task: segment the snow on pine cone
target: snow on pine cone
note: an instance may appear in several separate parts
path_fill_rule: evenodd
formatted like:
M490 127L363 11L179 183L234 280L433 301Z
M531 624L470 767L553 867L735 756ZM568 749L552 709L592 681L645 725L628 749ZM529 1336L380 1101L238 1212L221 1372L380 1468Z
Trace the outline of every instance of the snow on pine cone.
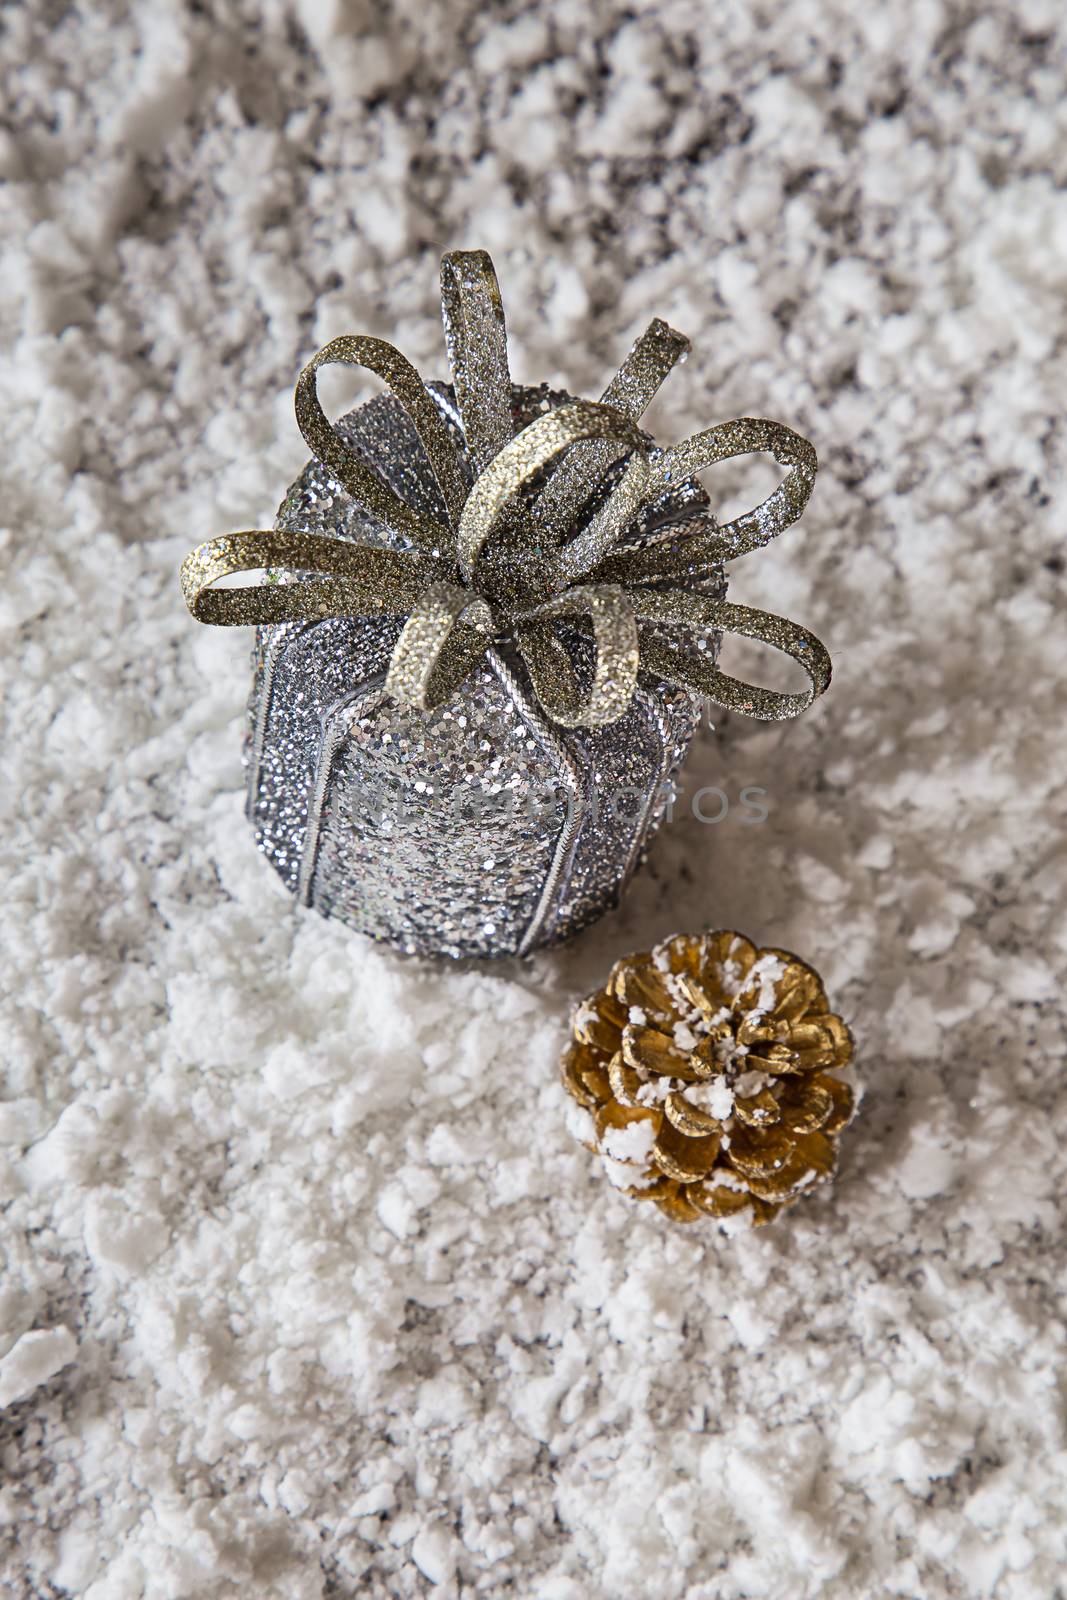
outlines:
M569 1121L580 1140L603 1157L611 1182L634 1199L649 1199L675 1220L691 1221L705 1214L719 1220L727 1230L762 1224L834 1172L838 1135L854 1111L854 1091L834 1074L852 1059L852 1039L843 1019L831 1012L820 977L788 951L758 948L735 932L719 932L696 936L677 935L652 950L617 962L604 989L579 1005L561 1065L564 1084L578 1105Z

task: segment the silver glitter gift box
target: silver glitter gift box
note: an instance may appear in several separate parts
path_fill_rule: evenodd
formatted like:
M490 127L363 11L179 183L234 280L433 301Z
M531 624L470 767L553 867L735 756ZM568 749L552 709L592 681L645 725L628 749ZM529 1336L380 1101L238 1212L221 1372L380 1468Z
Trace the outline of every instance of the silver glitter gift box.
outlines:
M471 958L520 954L571 936L617 902L661 817L704 698L761 717L793 716L827 685L830 665L819 641L792 622L725 602L723 561L764 544L801 512L816 469L812 447L788 429L753 418L726 423L663 451L636 424L661 382L689 346L663 322L653 321L597 404L511 383L497 278L482 251L444 257L441 299L454 383L425 385L396 349L372 338L335 339L307 366L297 385L297 418L314 456L284 499L274 530L228 535L197 547L182 568L183 589L193 614L207 622L258 624L247 745L247 806L259 846L300 901L408 952ZM718 528L693 474L716 459L768 450L789 473L757 510ZM737 682L715 666L722 631L759 638L802 662L812 685L805 694L781 694ZM392 390L331 425L316 398L316 369L339 360L380 374ZM268 582L238 589L213 587L221 577L265 568Z

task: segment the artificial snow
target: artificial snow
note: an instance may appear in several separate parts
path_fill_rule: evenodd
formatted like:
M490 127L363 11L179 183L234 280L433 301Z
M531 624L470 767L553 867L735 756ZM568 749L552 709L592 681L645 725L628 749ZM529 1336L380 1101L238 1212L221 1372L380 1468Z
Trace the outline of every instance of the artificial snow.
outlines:
M77 1342L68 1328L60 1326L27 1331L19 1337L0 1360L0 1409L26 1397L77 1359Z
M679 1085L682 1097L698 1108L705 1110L711 1115L723 1122L727 1122L733 1113L736 1084L731 1085L723 1078L717 1077L698 1083Z
M0 1321L0 1588L17 1600L399 1600L507 1595L546 1600L1055 1600L1067 1569L1063 1194L1067 1147L1063 679L1067 249L1067 37L1054 0L790 0L748 8L721 0L363 3L14 0L4 7L0 219L5 852ZM799 722L764 725L717 711L684 772L681 797L618 915L530 964L464 970L403 960L293 906L255 850L242 810L240 755L250 635L195 625L177 593L177 564L201 538L269 523L306 454L291 414L295 375L321 342L351 330L393 339L428 378L446 374L435 289L441 251L483 245L495 255L518 378L596 396L653 315L694 340L647 419L664 442L741 414L776 417L813 439L823 465L802 523L730 569L730 598L796 618L828 642L835 684ZM843 1139L841 1172L765 1230L680 1227L623 1194L568 1130L555 1070L574 1000L601 987L616 958L711 925L810 959L856 1037L864 1106ZM767 463L738 460L705 474L719 513L740 513L776 481ZM321 385L331 416L378 386L351 369ZM730 800L717 826L698 822L688 798L707 785ZM723 670L759 677L757 648L728 642Z
M645 1164L655 1141L655 1126L651 1120L643 1119L618 1128L609 1126L602 1135L602 1147L614 1161Z
M673 1041L678 1050L689 1052L694 1051L700 1042L698 1036L685 1021L676 1021L673 1026Z

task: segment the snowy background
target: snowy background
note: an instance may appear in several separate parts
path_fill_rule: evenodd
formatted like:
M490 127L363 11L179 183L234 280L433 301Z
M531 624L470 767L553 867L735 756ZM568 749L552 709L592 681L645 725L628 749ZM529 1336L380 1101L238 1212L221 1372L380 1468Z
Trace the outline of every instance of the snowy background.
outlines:
M1062 729L1067 242L1067 37L1058 0L661 0L390 0L29 1L4 7L0 155L5 707L1 771L9 802L2 940L0 1487L5 1595L122 1600L513 1595L519 1600L1056 1600L1067 1558L1063 1204L1066 741ZM435 294L439 252L477 244L494 253L508 308L515 376L595 394L654 313L688 332L696 347L649 419L664 440L740 413L779 417L815 440L823 466L804 522L732 572L732 596L803 620L832 646L835 685L800 723L766 728L733 717L694 751L690 782L767 789L767 822L674 823L618 915L533 965L460 972L406 962L290 905L242 819L240 752L249 637L192 623L175 583L180 556L203 536L268 523L305 454L290 411L295 373L318 344L345 330L393 337L428 377L445 370ZM733 1241L627 1206L565 1132L554 1067L570 1006L625 952L708 922L793 948L817 964L856 1034L867 1096L837 1183L764 1232ZM708 475L718 505L750 486Z

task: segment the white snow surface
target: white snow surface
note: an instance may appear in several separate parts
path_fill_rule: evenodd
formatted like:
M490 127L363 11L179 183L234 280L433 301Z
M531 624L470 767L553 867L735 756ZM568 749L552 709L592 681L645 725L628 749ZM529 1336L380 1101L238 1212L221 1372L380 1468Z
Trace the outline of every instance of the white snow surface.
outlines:
M1067 390L1067 43L1058 0L629 0L266 0L12 1L0 21L4 81L0 195L6 792L0 1322L2 1587L17 1600L518 1596L523 1600L1062 1600L1067 1556L1063 1217L1065 1094L1064 394ZM803 620L831 645L835 685L799 723L764 726L726 715L696 745L685 784L719 786L732 804L719 826L700 825L681 802L619 915L531 964L465 970L406 961L293 906L254 849L242 812L240 753L249 637L192 623L176 589L179 558L204 536L268 523L304 458L290 399L298 367L329 336L362 329L395 340L428 377L444 373L435 279L441 250L478 245L494 253L507 305L515 375L595 395L653 314L687 331L695 350L649 418L667 441L736 414L779 417L815 440L823 465L803 524L732 571L732 596ZM835 1184L757 1233L680 1228L620 1195L567 1129L555 1069L570 1006L624 953L711 923L811 958L855 1032L866 1097ZM707 475L719 510L741 509L774 480L744 466ZM764 823L739 798L761 788Z

